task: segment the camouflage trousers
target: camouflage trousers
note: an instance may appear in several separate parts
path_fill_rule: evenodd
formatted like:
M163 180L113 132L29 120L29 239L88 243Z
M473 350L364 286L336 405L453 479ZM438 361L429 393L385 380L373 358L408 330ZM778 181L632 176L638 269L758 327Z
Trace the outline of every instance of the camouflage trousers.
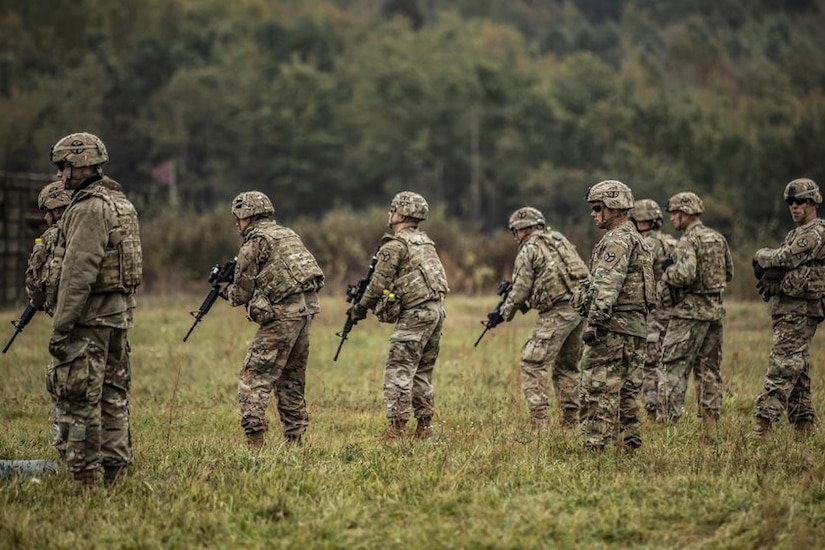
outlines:
M53 401L57 427L54 436L55 444L64 446L58 450L72 473L79 473L85 470L97 470L100 466L117 468L127 466L133 462L128 395L131 383L131 374L127 330L109 327L76 326L69 335L67 347L69 353L64 361L52 360L46 371L47 389Z
M266 409L273 392L276 396L278 412L285 436L299 436L306 432L309 422L305 398L305 386L306 370L309 353L309 341L312 316L276 320L260 328L249 347L239 378L239 399L242 429L248 434L267 431Z
M645 338L612 332L599 334L598 340L592 344L585 345L581 361L581 403L580 416L586 448L602 449L612 440L618 445L636 448L642 445L640 429L638 398L641 388L645 355Z
M548 370L552 369L552 381L563 419L569 419L571 423L577 423L579 404L579 379L578 363L581 356L582 342L581 338L584 327L584 319L568 305L563 305L542 313L530 338L522 348L521 361L521 376L522 388L532 420L547 420L549 408L548 381Z
M383 387L387 417L390 423L409 421L411 415L420 420L428 421L433 417L435 406L435 398L432 380L434 368L438 357L443 326L446 315L441 300L433 300L402 311L390 339L390 346L384 376Z
M645 409L654 413L658 408L659 401L658 394L658 387L664 338L666 333L669 313L657 309L649 315L647 327L647 339L646 343L647 353L644 369L644 374L642 388L642 396Z
M767 419L774 423L780 421L786 411L789 422L793 424L800 422L815 422L816 416L812 403L810 369L810 346L818 326L819 320L808 316L796 314L773 315L773 346L770 354L768 368L764 383L764 390L756 399L756 416Z
M690 373L694 376L698 407L698 413L702 418L718 419L722 405L723 382L720 369L722 360L723 328L723 320L709 321L679 318L671 318L663 344L662 366L658 389L660 402L658 414L660 420L678 421L684 411L684 404Z

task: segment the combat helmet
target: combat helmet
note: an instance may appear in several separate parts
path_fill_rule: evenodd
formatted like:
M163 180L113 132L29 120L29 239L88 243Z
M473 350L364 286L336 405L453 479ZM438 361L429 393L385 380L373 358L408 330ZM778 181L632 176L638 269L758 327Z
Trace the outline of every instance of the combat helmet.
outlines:
M65 188L63 181L56 181L46 185L40 192L38 196L38 208L44 212L68 206L71 200L71 196Z
M628 216L635 221L650 221L654 222L659 221L663 221L663 213L658 203L651 199L641 199L636 201Z
M699 196L692 192L681 192L674 195L669 199L667 207L667 212L672 212L679 211L691 215L698 215L704 212L703 202Z
M784 200L787 202L791 200L799 200L801 199L810 200L816 204L821 204L823 200L820 189L814 181L808 178L799 178L788 183L784 191Z
M51 162L57 165L65 163L72 167L98 166L106 163L109 159L107 150L103 142L95 135L85 132L81 132L62 137L51 149L50 156Z
M249 191L238 194L232 201L232 214L239 220L255 216L266 217L271 216L274 212L274 207L268 196L261 192L257 191Z
M546 226L546 222L542 213L537 208L527 206L518 209L509 217L509 229L512 231L523 229L539 225Z
M616 180L606 180L596 184L589 188L586 198L587 202L591 203L596 202L601 202L608 208L615 210L630 210L634 205L634 200L631 189L621 182Z
M398 213L402 215L422 221L427 219L429 212L429 207L427 201L419 194L408 191L404 191L395 195L391 202L391 207Z

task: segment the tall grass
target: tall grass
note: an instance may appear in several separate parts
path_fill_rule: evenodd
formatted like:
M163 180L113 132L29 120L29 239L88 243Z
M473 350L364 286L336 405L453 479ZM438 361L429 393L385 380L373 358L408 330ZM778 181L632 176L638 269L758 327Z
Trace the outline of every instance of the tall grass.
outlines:
M337 362L332 362L344 313L344 301L326 295L313 328L307 394L312 424L301 449L281 445L274 406L270 412L273 429L263 452L251 452L244 447L237 406L237 374L255 327L221 301L184 345L181 341L200 298L142 299L132 337L134 379L131 404L136 462L121 485L79 491L64 472L35 479L0 480L0 548L259 548L282 547L361 548L541 548L556 547L813 548L825 546L825 439L822 432L800 439L784 424L767 441L750 440L755 395L760 391L770 345L769 318L762 303L736 303L729 305L723 368L726 393L721 421L709 429L696 418L693 387L688 395L688 412L676 427L643 423L644 446L633 455L584 453L579 435L554 425L544 433L531 432L519 382L517 357L535 319L532 314L492 330L476 349L472 345L483 327L479 322L497 298L449 297L447 327L435 376L437 413L434 439L384 444L378 438L385 426L381 388L389 328L371 318L354 328ZM43 377L49 328L46 317L37 317L0 361L0 457L13 459L56 457L49 445L48 404ZM824 347L816 341L812 376L816 410L825 414ZM3 326L18 313L9 310L0 315Z

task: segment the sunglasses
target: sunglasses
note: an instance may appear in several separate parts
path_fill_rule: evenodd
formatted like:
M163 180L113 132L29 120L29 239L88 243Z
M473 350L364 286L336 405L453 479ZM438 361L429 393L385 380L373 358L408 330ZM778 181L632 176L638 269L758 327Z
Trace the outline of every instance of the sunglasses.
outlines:
M598 204L594 204L591 208L593 212L598 213L603 212L601 211L605 208L604 205Z
M803 205L807 203L808 203L808 199L788 199L785 201L787 206L796 205Z

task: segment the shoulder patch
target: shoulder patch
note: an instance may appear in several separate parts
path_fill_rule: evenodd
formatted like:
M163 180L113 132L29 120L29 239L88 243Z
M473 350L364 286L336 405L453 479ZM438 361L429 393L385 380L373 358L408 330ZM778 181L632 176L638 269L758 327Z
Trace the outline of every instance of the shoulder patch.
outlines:
M610 268L615 266L624 253L623 248L617 244L612 243L602 252L600 260L602 264Z
M792 252L797 253L806 251L812 249L815 245L815 240L811 238L807 235L801 235L792 242L790 246Z

